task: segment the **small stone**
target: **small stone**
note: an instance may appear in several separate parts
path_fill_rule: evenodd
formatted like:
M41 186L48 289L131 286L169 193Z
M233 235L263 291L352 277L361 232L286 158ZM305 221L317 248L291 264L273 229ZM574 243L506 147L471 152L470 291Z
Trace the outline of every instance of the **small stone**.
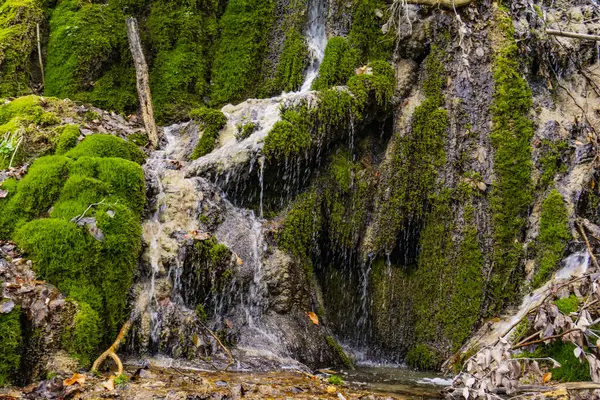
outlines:
M485 192L487 189L487 185L483 182L477 182L477 187L481 192Z
M10 301L7 301L0 303L0 313L5 314L11 312L15 306L15 304L13 301L9 300Z
M224 387L228 386L228 383L224 381L218 380L220 381L216 381L216 386L220 387Z
M145 379L154 379L155 377L155 376L150 370L146 369L141 369L139 373L140 378Z
M485 52L483 48L482 47L478 47L475 51L475 52L477 56L477 57L482 58L485 54Z

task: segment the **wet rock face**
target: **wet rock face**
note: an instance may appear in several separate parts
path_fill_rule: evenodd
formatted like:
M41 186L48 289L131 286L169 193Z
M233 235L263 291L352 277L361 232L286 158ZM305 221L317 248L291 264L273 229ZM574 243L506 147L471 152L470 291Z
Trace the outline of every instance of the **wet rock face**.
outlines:
M68 328L72 326L74 316L77 310L77 305L63 296L53 285L37 280L35 274L31 268L31 262L21 258L15 246L5 242L0 248L0 279L2 283L0 301L2 301L0 312L5 313L12 311L15 306L19 306L21 311L21 326L23 334L23 353L21 363L21 369L17 381L22 384L44 378L48 371L62 372L67 374L77 369L77 363L62 350L62 337Z

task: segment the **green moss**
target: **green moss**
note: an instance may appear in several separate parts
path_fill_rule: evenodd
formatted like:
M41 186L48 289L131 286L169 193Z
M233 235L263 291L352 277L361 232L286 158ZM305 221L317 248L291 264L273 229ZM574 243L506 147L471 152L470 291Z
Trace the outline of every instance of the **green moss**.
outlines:
M396 81L393 69L386 61L375 61L367 65L372 72L353 76L348 80L347 85L357 100L358 104L362 105L363 107L367 105L369 100L373 98L378 106L385 110L390 103L395 90Z
M68 174L69 165L71 161L67 158L62 156L52 156L38 159L31 166L28 173L19 183L16 192L0 210L0 238L8 240L14 228L24 222L40 217L42 213L47 212L57 199Z
M540 226L537 244L539 264L538 269L532 281L532 286L535 288L539 287L549 279L552 273L558 266L563 256L567 244L571 237L568 222L568 214L561 194L556 190L552 190L542 204L540 216Z
M17 305L10 313L0 314L0 347L2 350L0 353L0 387L10 385L17 378L20 365L22 348L22 340L20 320L20 309Z
M104 109L131 112L137 110L137 100L135 84L135 74L131 59L124 20L125 16L119 7L113 3L102 4L85 2L78 0L66 0L58 3L57 7L50 14L50 35L48 45L45 94L58 97L89 102Z
M326 340L329 346L334 353L345 368L354 369L354 364L351 358L350 358L339 344L335 338L331 336L326 336Z
M219 105L229 102L238 102L250 97L257 92L261 83L263 59L268 47L269 34L274 20L274 0L229 0L225 12L219 22L221 33L217 46L212 72L213 87L211 101L215 105Z
M579 307L579 298L572 294L566 298L558 299L553 302L563 314L568 315L572 313L577 311Z
M114 157L126 159L140 164L144 162L146 155L134 144L112 135L104 134L96 134L87 137L77 146L65 154L68 158L76 159L83 157Z
M495 179L490 199L493 214L494 232L494 251L490 293L492 301L491 311L499 311L506 303L515 299L515 294L522 274L521 261L523 250L521 241L526 224L527 213L533 198L531 176L532 167L530 139L533 135L533 124L527 117L532 104L531 91L526 81L519 71L519 52L512 36L512 22L508 16L501 16L499 24L508 26L504 32L505 42L495 56L493 73L495 85L495 92L491 109L493 126L490 136L494 150L494 165Z
M420 370L432 370L436 369L439 365L441 361L437 353L428 346L424 344L418 344L410 349L405 358L405 362L409 367L414 368Z
M86 368L90 366L96 355L102 338L101 324L101 320L96 311L91 308L87 303L81 303L74 319L74 326L66 330L63 339L63 345L72 356L77 359L82 367Z
M324 58L320 67L318 76L313 83L312 90L323 90L328 89L334 86L344 85L349 78L354 74L354 70L358 63L356 51L351 47L346 39L342 37L329 38L325 52Z
M341 386L344 384L344 380L340 377L336 375L330 375L327 382L333 385Z
M59 135L55 150L55 155L62 155L64 154L77 145L78 139L80 135L80 130L78 125L72 124L61 126L60 131L61 131Z
M542 172L539 183L542 188L544 188L551 184L557 174L566 172L567 166L563 160L564 153L568 150L569 146L566 140L551 141L547 139L541 141L540 151L541 155L539 161L539 166Z
M216 17L218 2L210 0L190 1L179 0L175 1L158 0L152 2L149 15L145 28L148 44L154 55L150 74L152 95L155 108L157 121L162 122L180 120L185 117L188 111L203 104L203 98L209 94L210 69L214 51L212 45L217 38L218 27Z
M409 225L420 225L427 214L430 194L435 192L439 167L444 165L446 159L444 147L448 130L448 111L442 108L444 101L442 90L444 79L444 68L441 61L442 53L435 47L425 61L427 76L423 84L426 99L415 110L412 117L410 133L406 134L402 132L397 133L395 139L395 148L390 167L391 174L389 183L390 191L389 201L383 205L380 215L380 224L377 242L378 249L390 252L396 244L398 235Z
M18 96L31 93L32 57L35 50L36 25L43 22L44 16L41 2L37 0L5 0L0 5L0 98Z
M576 347L573 343L565 343L560 341L556 341L549 344L538 346L536 350L532 353L525 352L520 354L519 357L540 358L549 357L557 361L562 366L559 368L551 368L552 380L560 382L582 382L591 380L590 376L589 365L585 358L583 362L574 356L574 351Z
M310 115L307 104L297 109L289 109L282 112L280 121L275 124L265 139L265 142L263 150L266 156L271 159L283 159L294 156L299 156L305 153L310 147L312 142L310 127Z
M139 132L131 134L127 137L129 141L140 147L145 147L149 144L149 139L147 133L142 131L143 132Z
M387 21L385 14L381 19L377 17L376 10L387 10L388 6L385 1L379 0L360 0L353 3L355 3L352 15L352 25L348 37L349 44L356 50L360 63L366 64L367 62L377 60L386 60L390 57L394 43L394 38L385 36L382 32L381 28L382 22Z
M203 131L201 136L190 158L195 159L199 158L211 152L214 148L220 131L227 123L227 118L221 111L208 108L200 108L190 111L189 116L192 119L200 123L200 127Z
M205 308L203 304L198 304L195 309L195 313L198 320L204 323L205 322L208 320L208 315Z
M280 60L277 66L272 91L275 93L284 91L289 92L299 90L304 80L304 71L308 64L308 47L304 38L300 32L295 28L290 28L286 34L283 51L281 55Z
M239 124L237 126L237 134L235 135L237 140L241 141L247 138L253 134L258 128L257 124L253 122L247 122L249 123Z
M127 375L123 374L121 374L114 379L114 384L118 386L122 386L128 383L129 382L129 378Z
M319 239L318 235L320 230L321 223L320 200L317 194L312 191L301 196L294 205L288 212L284 221L282 229L276 236L277 243L283 250L287 251L300 259L306 260L312 248L315 247Z

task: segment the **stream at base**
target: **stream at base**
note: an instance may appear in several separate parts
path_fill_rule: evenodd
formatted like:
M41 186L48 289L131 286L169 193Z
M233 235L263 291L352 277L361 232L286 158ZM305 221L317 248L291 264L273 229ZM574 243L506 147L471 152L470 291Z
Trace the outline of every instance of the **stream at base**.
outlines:
M440 398L440 391L446 386L451 385L451 379L439 374L432 372L425 372L412 370L402 366L370 366L365 365L359 366L354 370L348 371L344 371L339 374L346 382L376 393L387 393L401 396L406 399L436 399Z

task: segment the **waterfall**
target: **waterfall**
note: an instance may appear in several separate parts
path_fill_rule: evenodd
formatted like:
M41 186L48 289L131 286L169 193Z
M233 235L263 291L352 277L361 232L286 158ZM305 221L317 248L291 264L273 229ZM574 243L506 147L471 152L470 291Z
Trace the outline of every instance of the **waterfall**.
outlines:
M311 0L308 16L308 24L306 32L306 36L308 43L309 54L311 58L306 74L305 80L301 88L300 92L306 92L311 90L311 87L318 74L321 63L323 60L327 41L326 24L327 12L325 4L325 0Z

